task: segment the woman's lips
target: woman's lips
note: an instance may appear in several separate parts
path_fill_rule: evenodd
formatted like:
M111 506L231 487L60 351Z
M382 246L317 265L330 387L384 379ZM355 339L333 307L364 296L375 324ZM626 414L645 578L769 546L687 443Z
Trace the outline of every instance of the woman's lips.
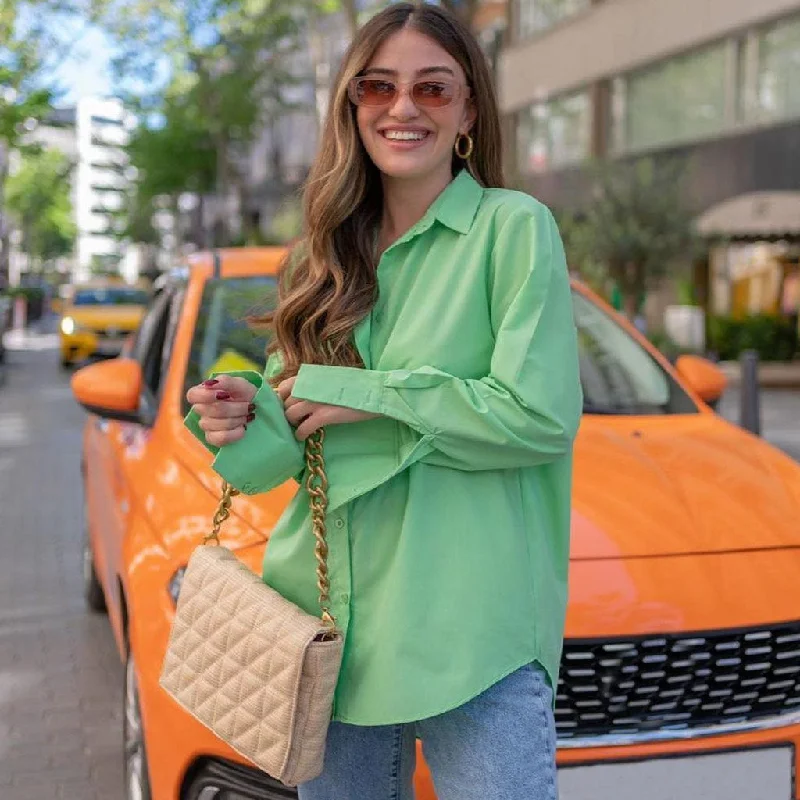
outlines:
M378 131L381 137L392 149L404 150L414 149L423 145L431 138L433 132L425 130L413 130L386 129ZM395 136L391 136L394 132Z

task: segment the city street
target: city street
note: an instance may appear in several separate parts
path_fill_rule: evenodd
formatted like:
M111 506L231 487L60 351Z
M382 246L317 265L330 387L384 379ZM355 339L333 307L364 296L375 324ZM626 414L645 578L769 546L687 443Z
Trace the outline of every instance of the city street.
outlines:
M9 351L5 382L0 388L0 543L3 555L0 577L0 797L4 800L117 800L123 797L121 718L122 671L106 618L86 612L81 592L82 542L81 483L79 469L81 430L84 413L72 400L67 375L60 373L54 349ZM31 347L50 346L51 340L32 341Z
M81 592L82 513L79 468L81 428L84 415L71 398L67 375L59 370L54 336L33 336L15 343L9 353L5 379L0 388L0 540L3 556L0 578L0 794L1 800L117 800L123 797L121 718L122 672L106 618L87 612ZM800 395L787 392L767 392L763 398L764 435L800 459L800 436L797 424ZM736 420L739 405L734 393L723 402L722 412Z

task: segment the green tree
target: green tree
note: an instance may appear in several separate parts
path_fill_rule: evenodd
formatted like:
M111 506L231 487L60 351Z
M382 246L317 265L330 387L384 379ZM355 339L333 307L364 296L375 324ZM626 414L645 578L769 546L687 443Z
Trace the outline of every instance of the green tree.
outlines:
M621 294L624 313L632 319L647 289L654 286L679 265L687 265L695 255L697 243L693 227L693 218L682 199L683 165L676 161L657 163L650 158L628 162L604 162L591 167L592 199L585 211L560 216L569 263L596 285L601 276L613 282Z
M55 63L64 56L69 44L59 23L65 14L76 12L79 0L4 0L0 6L0 288L8 283L10 227L4 215L5 186L8 178L11 152L25 148L25 137L29 130L50 112L54 92L45 79Z
M214 244L227 244L232 238L230 221L222 209L244 177L237 165L264 121L276 118L295 105L286 96L305 76L294 75L291 56L298 51L302 26L295 5L285 0L95 0L95 8L98 18L116 40L121 53L115 63L117 76L149 81L154 88L150 95L137 97L142 115L156 114L168 128L184 131L192 125L203 144L210 142L214 153L214 184L220 209ZM175 121L176 105L181 108L182 118Z
M76 230L70 196L70 179L72 165L64 155L54 149L24 157L20 170L7 179L7 203L9 211L19 226L22 233L22 250L28 254L31 265L42 269L52 260L71 253L75 242Z

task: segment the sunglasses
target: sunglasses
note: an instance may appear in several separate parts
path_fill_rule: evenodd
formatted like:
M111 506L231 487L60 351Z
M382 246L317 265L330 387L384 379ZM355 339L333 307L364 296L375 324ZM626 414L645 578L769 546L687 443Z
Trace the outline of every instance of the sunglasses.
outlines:
M463 95L469 98L470 88L458 83L440 80L419 80L409 84L403 84L386 78L366 77L356 77L351 80L348 86L348 94L353 105L375 107L391 105L395 102L404 86L408 86L409 95L416 106L423 108L440 108L448 106L459 99Z

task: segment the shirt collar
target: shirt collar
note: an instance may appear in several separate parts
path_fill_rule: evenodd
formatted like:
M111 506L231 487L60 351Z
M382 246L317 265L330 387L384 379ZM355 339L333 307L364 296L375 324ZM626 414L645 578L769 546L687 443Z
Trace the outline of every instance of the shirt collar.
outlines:
M465 167L455 177L437 198L429 209L430 215L446 226L457 232L464 234L468 233L471 228L478 208L483 196L483 189Z

